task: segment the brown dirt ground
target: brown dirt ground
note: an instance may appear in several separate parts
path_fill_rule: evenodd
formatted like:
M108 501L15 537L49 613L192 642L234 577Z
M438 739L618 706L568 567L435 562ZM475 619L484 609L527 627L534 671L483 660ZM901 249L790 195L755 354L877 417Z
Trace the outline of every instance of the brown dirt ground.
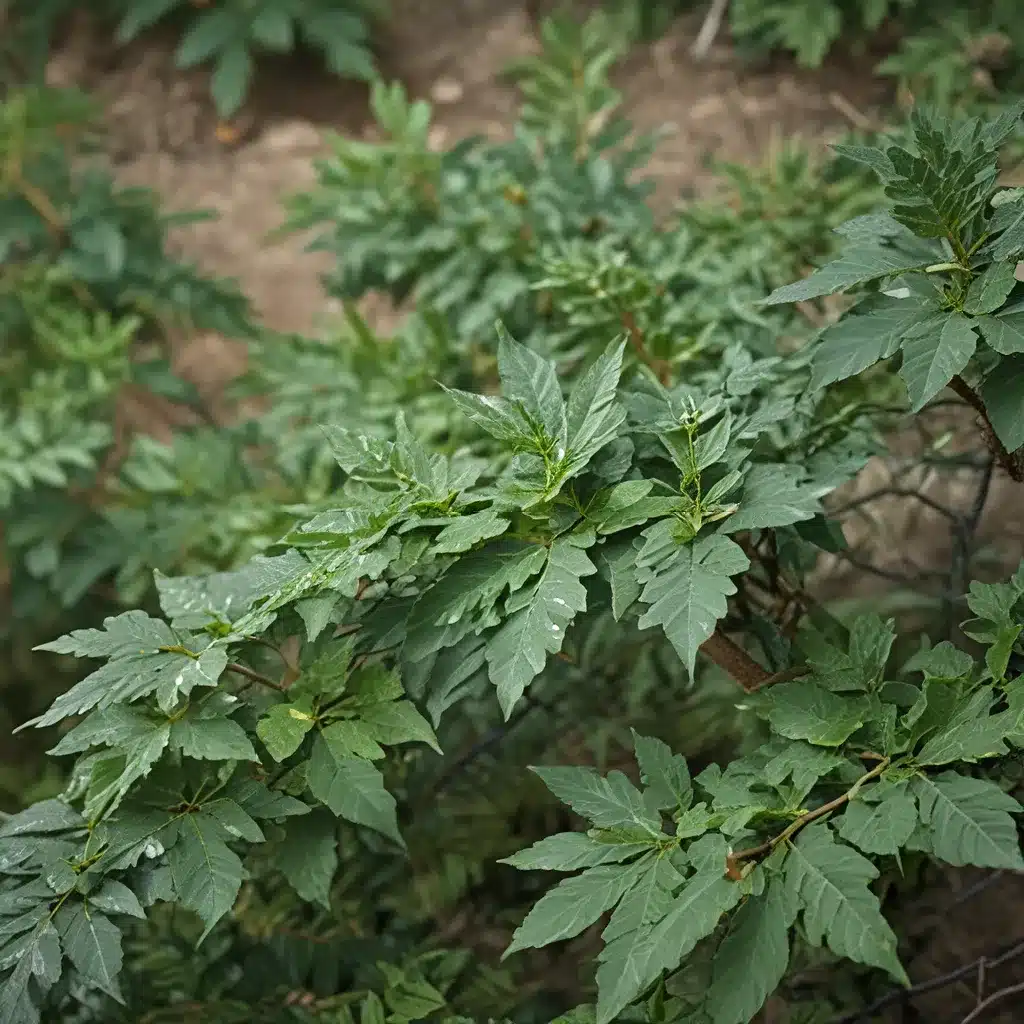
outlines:
M323 151L325 128L351 135L370 135L365 87L333 79L302 58L263 65L250 101L236 123L237 141L220 142L203 72L181 73L172 66L173 38L157 33L119 51L83 17L50 65L53 84L80 84L102 97L110 134L110 155L122 181L157 188L171 209L209 208L218 219L180 230L174 245L209 272L237 278L269 326L284 330L309 331L332 309L318 282L328 263L322 255L305 253L303 237L270 242L266 235L280 224L282 197L312 182L312 158ZM741 64L722 37L704 63L696 64L687 53L698 24L685 18L659 43L638 47L618 74L627 114L640 130L673 127L649 169L657 181L659 206L686 192L703 194L715 185L708 158L750 162L761 159L773 137L798 135L822 144L836 131L875 122L886 93L863 65L833 63L814 75L780 62L755 68ZM515 95L500 75L509 62L535 48L535 33L522 6L512 0L393 0L394 16L383 34L381 64L386 75L402 79L412 94L435 102L435 143L440 147L471 133L503 138L514 120ZM1019 880L1008 876L978 899L962 905L915 959L910 973L918 981L997 948L1017 935L1022 893ZM239 352L222 338L188 338L181 360L196 369L197 382L216 389L239 371ZM972 1003L972 982L961 992L950 989L919 1003L920 1016L878 1020L959 1021ZM1005 496L989 506L989 530L1006 542L1007 511L1020 503ZM907 554L905 520L892 539L894 557ZM1008 1015L987 1020L1024 1021L1024 1009L1011 1009ZM936 532L925 529L927 545L935 555ZM959 875L952 875L949 888L969 884Z

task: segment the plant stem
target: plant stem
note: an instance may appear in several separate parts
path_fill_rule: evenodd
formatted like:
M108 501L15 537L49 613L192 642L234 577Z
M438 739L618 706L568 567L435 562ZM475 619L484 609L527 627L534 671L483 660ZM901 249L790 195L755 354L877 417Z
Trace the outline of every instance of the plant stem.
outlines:
M266 676L238 663L232 662L226 666L227 670L235 673L280 692L285 692L285 687L281 684Z
M808 824L840 808L853 799L865 783L879 776L889 766L890 758L884 756L876 766L859 778L849 790L818 808L803 815L791 823L783 832L758 846L746 849L729 855L728 860L730 868L745 860L757 858L772 851L780 844L791 838L794 834Z
M981 422L981 429L987 445L1009 476L1016 482L1024 482L1024 464L1019 456L1008 451L996 432L980 395L964 379L961 375L955 375L948 386L978 413Z

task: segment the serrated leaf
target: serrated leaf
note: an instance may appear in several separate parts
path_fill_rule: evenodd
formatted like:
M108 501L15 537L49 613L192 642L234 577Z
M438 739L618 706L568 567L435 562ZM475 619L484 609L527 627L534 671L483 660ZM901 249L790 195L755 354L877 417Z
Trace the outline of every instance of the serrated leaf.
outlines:
M918 802L921 819L927 826L933 852L936 857L955 866L971 865L999 869L1024 870L1024 860L1021 856L1017 828L1011 815L1020 813L1022 809L1019 803L988 780L972 778L948 771L935 777L917 776L910 782Z
M65 906L57 916L56 923L61 935L64 951L75 967L87 981L120 1002L122 999L117 981L122 966L121 931L106 916L83 902Z
M372 828L404 846L398 827L395 798L385 789L383 776L369 761L344 755L334 749L322 733L316 738L307 771L308 788L316 798L329 807L334 814L356 824Z
M870 705L865 698L843 696L826 689L815 682L797 680L772 686L768 694L770 702L769 717L773 730L788 739L805 740L816 746L839 747L866 722L870 712Z
M605 944L598 958L599 964L596 974L598 990L597 1020L603 1022L612 1020L642 992L652 979L649 965L655 952L652 942L653 928L664 916L672 902L672 895L683 879L667 858L659 858L649 865L641 878L623 897L602 935Z
M710 637L718 621L727 611L726 598L737 591L730 577L746 570L750 560L735 543L715 534L681 546L673 536L673 523L665 520L643 531L647 541L638 559L637 579L644 587L640 598L650 606L637 623L642 630L660 625L692 677L698 648Z
M469 550L482 540L487 540L502 535L509 526L509 520L499 516L494 509L487 509L467 515L462 515L441 530L434 542L434 549L437 554L452 554L461 553Z
M834 294L855 285L925 267L935 260L931 257L926 257L922 254L906 254L899 250L870 243L857 243L852 245L836 260L815 271L803 280L775 289L764 302L765 306L802 301Z
M643 737L632 731L635 752L645 790L645 799L657 808L685 811L692 801L692 785L686 759L681 755L673 753L666 743L655 737Z
M260 760L243 728L236 722L225 716L206 718L188 716L171 724L170 744L186 756L203 760L232 760L255 761Z
M97 891L89 893L88 902L104 913L124 915L145 919L145 913L136 895L124 884L112 879L107 879Z
M578 876L564 879L537 902L513 935L512 941L502 958L525 948L539 948L554 942L574 937L592 924L607 910L611 908L636 881L638 876L635 868L616 865L602 865L588 869Z
M603 575L608 579L610 587L613 618L620 622L627 610L639 599L642 588L636 579L636 552L629 540L624 543L607 543L599 549L598 562Z
M183 815L179 823L178 839L166 853L177 897L183 905L197 913L205 925L200 941L209 935L216 923L233 908L241 883L243 874L241 861L222 839L222 828L217 822L201 813Z
M826 941L832 952L858 962L881 968L903 985L908 982L898 958L896 937L882 915L878 899L867 886L878 877L878 871L869 861L849 847L836 842L830 829L824 824L814 824L801 831L785 859L785 883L788 896L799 901L808 941L815 946Z
M614 843L598 840L582 832L570 832L547 836L529 847L499 861L520 870L574 871L604 864L619 863L649 849L648 845L640 843Z
M816 490L803 483L804 471L798 466L758 464L752 467L745 477L738 510L725 521L725 531L731 533L743 530L777 527L811 519L823 512Z
M904 784L889 790L881 800L875 803L868 803L863 799L855 799L849 803L837 823L839 835L866 853L880 855L895 855L905 846L918 823L917 808L908 786Z
M939 731L930 737L915 759L920 765L941 765L959 761L974 762L981 758L1005 754L1007 749L1003 739L1012 727L1012 718L1005 714L989 715L993 702L993 694L985 688L977 691L959 705L950 718Z
M986 379L981 389L981 395L990 420L999 439L1010 453L1024 447L1024 403L1019 399L1024 390L1024 355L1016 355L1003 359Z
M170 711L181 696L186 696L197 686L214 687L227 664L227 651L222 647L210 646L209 639L178 634L163 622L138 611L130 611L104 620L104 630L80 630L37 649L84 657L110 657L109 661L57 698L47 712L21 727L53 725L66 718L117 703L128 703L154 693L162 709ZM183 648L193 653L179 653Z
M474 621L469 614L479 608L486 609L493 605L506 588L513 593L525 585L526 581L545 566L547 553L541 545L516 542L500 542L485 547L463 557L417 600L409 616L403 657L411 661L418 661L443 648L456 644L472 630Z
M917 412L966 367L976 348L977 340L974 324L960 313L949 314L939 329L925 329L912 332L904 337L902 345L903 357L900 374L906 384L910 398L912 411Z
M507 601L505 622L489 640L486 654L491 682L496 686L499 702L507 719L528 685L544 668L548 655L562 649L566 630L578 612L586 611L586 589L579 580L597 571L587 554L569 540L559 539L552 543L544 570L532 591L515 593Z
M563 447L568 443L566 411L554 364L527 347L513 340L500 322L497 327L499 337L498 366L503 396L520 404L542 426L549 437L560 442Z
M613 342L597 360L577 380L570 392L567 409L568 451L567 456L570 472L575 472L587 464L592 456L613 440L626 415L625 411L616 401L616 393L621 373L624 342Z
M276 845L274 862L291 886L302 899L320 904L330 910L330 887L338 865L338 852L337 821L330 813L317 810L308 815L288 821L284 838Z
M989 265L984 272L972 281L963 306L964 312L976 316L992 313L1003 305L1016 283L1015 273L1016 265L1011 262L997 262Z
M446 394L451 398L460 411L497 440L505 442L531 442L533 435L529 423L518 406L501 396L482 395L449 388L441 385Z
M298 750L307 734L316 722L308 708L293 704L279 704L270 708L257 724L256 731L274 760L280 762L285 760Z
M395 745L410 742L424 742L438 753L443 753L433 729L414 705L408 701L398 701L391 703L382 703L368 706L361 712L360 723L368 728L376 742L385 745Z
M856 313L842 318L822 333L812 361L811 389L816 390L835 382L844 380L895 354L904 335L908 329L934 311L933 306L908 300L885 299L859 305Z
M754 1019L766 1000L777 988L788 967L790 954L789 937L790 918L786 910L780 883L772 882L764 894L749 898L732 917L728 933L716 951L712 964L712 979L706 1002L713 1024L745 1024Z
M599 828L609 829L634 825L655 838L661 834L661 818L626 776L618 771L612 771L605 778L591 768L579 767L530 767L538 775L554 796Z

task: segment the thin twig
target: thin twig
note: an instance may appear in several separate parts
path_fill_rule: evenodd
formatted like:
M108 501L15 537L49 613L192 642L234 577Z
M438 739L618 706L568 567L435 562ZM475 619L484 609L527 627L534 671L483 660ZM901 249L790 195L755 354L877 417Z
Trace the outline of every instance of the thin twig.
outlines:
M979 417L981 429L987 445L1009 476L1016 482L1024 482L1024 464L1017 455L1009 452L999 437L989 417L988 412L979 394L959 375L955 375L948 386L975 410Z
M851 788L836 798L798 818L779 834L756 847L749 848L729 855L728 860L731 867L745 860L755 859L769 853L811 822L820 818L843 806L855 797L864 784L877 777L889 766L890 758L882 757L877 765L858 779Z
M1024 982L1005 988L995 993L982 1002L962 1020L961 1024L968 1024L981 1018L985 1012L996 1004L1013 995L1024 994Z
M281 692L285 692L285 687L276 681L239 663L232 662L226 666L227 670L235 673L260 684Z
M705 60L717 36L728 7L729 0L712 0L711 6L702 24L697 37L691 48L691 55L696 61Z

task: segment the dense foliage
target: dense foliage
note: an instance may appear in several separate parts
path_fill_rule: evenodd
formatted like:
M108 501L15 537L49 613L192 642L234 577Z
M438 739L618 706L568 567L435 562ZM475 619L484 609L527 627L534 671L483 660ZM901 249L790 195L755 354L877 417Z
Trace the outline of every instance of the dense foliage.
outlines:
M30 89L4 102L4 370L4 552L14 624L5 640L18 667L41 630L52 630L33 659L79 675L45 708L3 696L29 736L46 736L63 769L50 798L12 808L0 825L0 1020L10 1024L187 1021L401 1022L494 1020L745 1024L774 992L784 1020L824 1022L907 980L894 910L934 863L1021 871L1015 753L1024 745L1024 570L1005 564L1002 583L959 578L949 604L963 630L913 630L877 614L850 614L821 599L820 568L847 548L833 498L912 416L922 423L953 391L979 420L964 443L989 474L1023 477L1018 263L1024 243L1024 192L999 188L997 157L1021 116L954 122L919 110L900 139L845 144L828 163L786 146L761 170L730 168L732 204L695 202L656 222L637 179L651 142L632 138L606 76L618 50L615 21L547 21L542 56L517 69L524 102L514 140L429 148L430 107L378 82L372 96L382 142L335 139L313 189L289 202L289 227L314 228L339 265L324 284L347 308L337 338L281 337L256 328L232 286L206 280L168 255L164 222L146 194L119 191L99 166L74 159L54 140L76 112L68 97ZM265 401L225 422L172 369L174 320L211 327L249 343L251 366L238 394ZM114 431L125 383L192 409L168 443ZM412 308L393 338L375 338L353 304L374 290ZM564 961L526 951L577 939ZM58 605L74 627L56 641ZM549 889L541 871L569 876Z

